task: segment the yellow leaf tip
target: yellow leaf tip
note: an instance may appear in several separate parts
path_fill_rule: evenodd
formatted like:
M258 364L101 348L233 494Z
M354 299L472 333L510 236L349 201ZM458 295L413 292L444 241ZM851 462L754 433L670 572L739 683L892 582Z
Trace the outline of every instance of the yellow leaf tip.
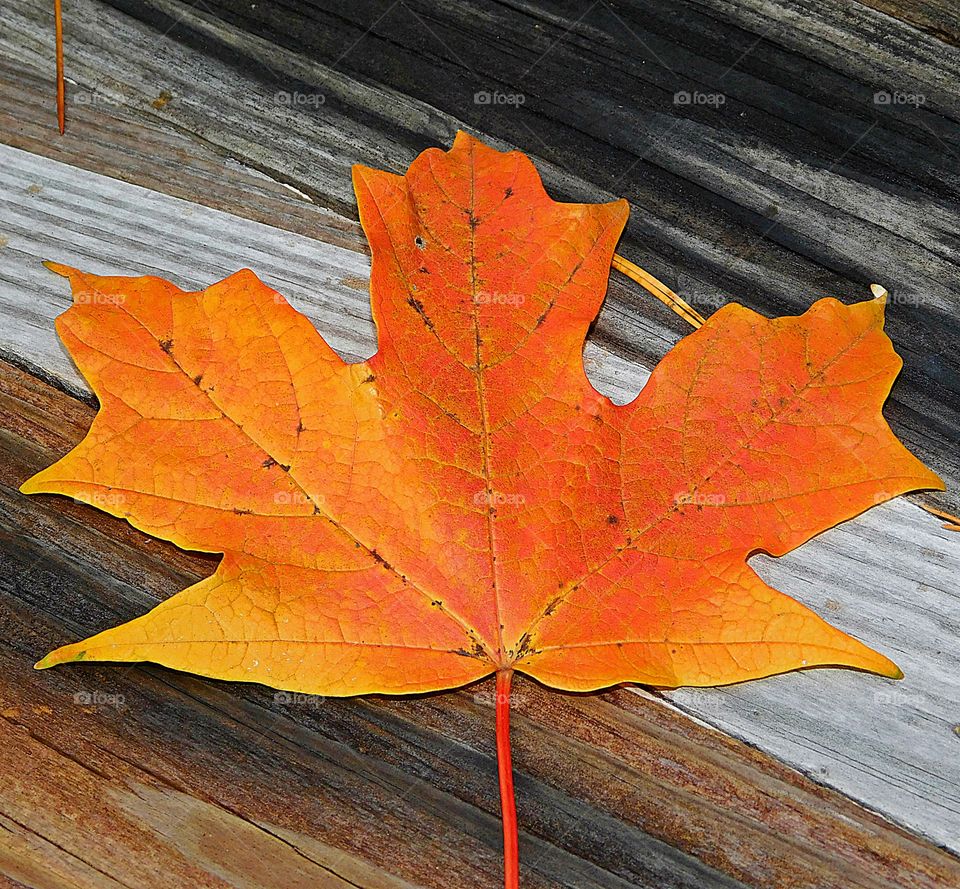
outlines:
M886 302L888 295L888 290L881 285L876 283L871 283L870 288L874 298L885 301Z
M904 678L904 673L893 661L881 655L882 660L880 664L871 668L873 672L890 679L899 680Z
M36 477L34 476L23 482L19 488L19 492L26 495L41 493L40 489L36 482Z
M52 261L43 261L42 264L49 270L61 276L70 278L69 277L78 270L72 267Z
M84 649L74 652L76 645L66 645L49 653L34 665L34 669L38 670L42 670L62 664L79 662L87 659L87 650Z

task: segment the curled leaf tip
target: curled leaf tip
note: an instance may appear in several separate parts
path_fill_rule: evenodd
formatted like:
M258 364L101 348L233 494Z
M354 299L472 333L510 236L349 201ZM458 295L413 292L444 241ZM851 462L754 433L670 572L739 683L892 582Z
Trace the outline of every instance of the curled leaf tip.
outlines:
M876 283L871 283L870 289L874 297L885 302L889 294L886 288L881 285Z
M899 680L904 678L904 673L893 661L878 653L876 653L880 660L878 664L872 664L867 667L870 671L890 679Z
M75 271L73 268L53 261L43 261L42 264L49 270L64 277L69 277L71 273Z
M42 670L66 663L73 663L83 661L87 659L87 649L83 648L77 650L77 646L74 644L60 647L49 653L39 661L34 664L34 669L38 670Z

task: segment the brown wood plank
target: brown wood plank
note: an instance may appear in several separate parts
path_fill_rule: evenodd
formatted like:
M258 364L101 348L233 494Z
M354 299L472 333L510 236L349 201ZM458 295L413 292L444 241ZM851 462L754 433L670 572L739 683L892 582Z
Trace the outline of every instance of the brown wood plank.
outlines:
M96 666L35 672L29 666L51 647L139 613L212 569L213 560L146 537L123 522L61 497L24 498L15 489L25 478L69 449L90 422L94 408L5 363L0 364L0 739L0 872L31 886L400 886L499 885L499 840L490 682L456 693L404 699L288 700L261 686L212 682L151 666ZM948 887L960 883L960 861L746 746L700 725L653 699L618 689L602 695L561 695L518 680L514 739L525 886L788 887Z
M955 46L960 44L960 6L953 0L857 0L861 5L869 7L906 23L929 35Z

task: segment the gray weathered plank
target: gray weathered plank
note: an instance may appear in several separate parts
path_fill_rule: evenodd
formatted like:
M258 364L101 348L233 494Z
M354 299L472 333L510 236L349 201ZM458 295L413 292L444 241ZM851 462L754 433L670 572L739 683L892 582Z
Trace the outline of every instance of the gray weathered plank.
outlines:
M960 657L955 641L960 633L960 599L952 583L960 573L958 540L914 505L902 501L884 505L823 535L783 560L755 559L755 565L764 577L900 662L908 677L900 683L839 670L794 674L726 689L672 692L664 696L697 717L745 739L919 833L955 850L960 849L960 766L952 724L960 719ZM38 260L49 257L102 273L158 273L184 286L203 286L247 264L309 316L331 343L347 357L367 356L376 348L365 296L355 284L366 275L367 259L358 253L0 146L0 179L7 244L0 252L0 347L4 354L77 392L87 391L55 339L51 319L70 302L61 281L41 267ZM590 349L589 372L596 386L622 401L642 386L648 372L638 364L615 359L601 346Z
M173 0L77 0L68 11L68 67L78 84L72 94L89 102L119 102L130 112L185 134L294 186L337 215L353 218L348 169L354 161L400 170L422 146L448 143L455 128L465 124L495 144L511 144L535 156L555 197L600 200L614 194L628 197L634 208L622 250L708 311L733 297L765 314L792 314L823 293L854 298L876 279L893 293L889 324L906 362L887 411L895 430L952 484L939 503L960 511L960 453L955 445L960 412L956 298L960 112L955 86L960 64L958 48L863 5L811 0L701 0L667 7L652 0L564 4L553 10L537 3L453 4L433 0L270 4L186 3ZM649 364L683 328L632 289L615 289L595 333L611 350ZM42 0L13 0L0 45L13 61L42 71L50 68L49 13ZM523 91L523 107L474 104L475 90ZM683 90L724 94L723 108L675 103L674 94ZM883 90L924 96L924 105L876 104L873 94ZM280 92L318 100L284 105Z

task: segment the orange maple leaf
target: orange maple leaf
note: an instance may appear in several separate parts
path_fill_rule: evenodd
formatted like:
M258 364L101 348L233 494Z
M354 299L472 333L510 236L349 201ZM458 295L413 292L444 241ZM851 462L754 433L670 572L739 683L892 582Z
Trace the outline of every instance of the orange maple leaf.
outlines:
M225 554L215 573L135 620L49 654L39 668L71 661L150 661L203 675L322 695L424 692L464 685L496 672L508 887L516 884L516 842L506 726L510 676L517 670L558 689L588 691L626 682L671 686L724 684L814 665L847 665L898 678L897 666L762 581L746 562L754 551L780 556L835 524L899 493L943 484L902 446L882 418L881 407L901 364L883 330L882 299L849 306L824 298L802 316L768 320L739 305L729 304L667 354L633 403L618 407L589 384L580 359L584 338L602 303L615 244L627 219L628 203L562 204L549 199L530 160L519 152L500 154L461 132L450 151L425 150L403 176L356 166L354 180L362 223L372 248L371 296L380 349L366 363L344 364L306 319L246 269L196 294L157 278L98 277L51 265L71 280L75 304L56 321L58 331L102 407L83 443L21 488L83 499L183 548Z

